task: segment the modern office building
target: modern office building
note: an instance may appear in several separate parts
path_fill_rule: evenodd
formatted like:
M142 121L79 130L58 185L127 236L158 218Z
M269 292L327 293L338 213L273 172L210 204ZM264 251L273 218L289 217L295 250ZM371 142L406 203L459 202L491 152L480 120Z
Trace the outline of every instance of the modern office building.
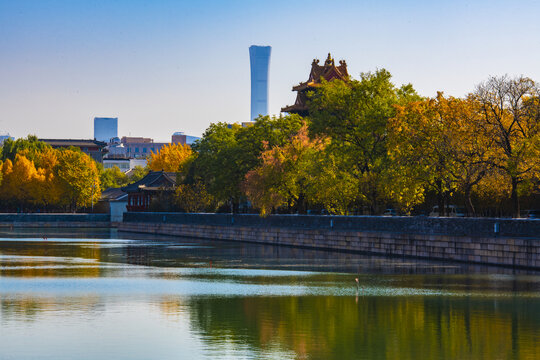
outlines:
M187 135L186 138L186 144L191 145L196 141L201 139L200 137Z
M271 46L256 46L254 45L249 47L251 71L251 116L250 121L252 121L260 115L268 115L268 83L269 69L271 50Z
M118 137L118 118L114 118L94 117L94 139L100 141L104 142L109 143L112 138Z
M199 139L199 137L197 137L186 135L182 132L176 132L172 135L170 143L156 142L151 138L139 137L123 137L117 141L113 141L109 143L108 150L107 159L110 160L107 164L111 167L115 165L122 169L120 162L124 161L123 166L127 166L125 160L128 159L146 159L152 152L157 153L163 146L173 144L191 145L195 141ZM132 168L136 165L142 165L140 164L136 164L132 161L129 166ZM119 164L111 160L120 160Z
M180 144L185 145L187 140L187 135L186 135L182 132L174 132L171 139L172 144Z
M146 167L148 161L144 158L140 159L121 157L109 157L103 159L103 165L104 169L108 169L117 166L121 171L126 172L138 166L142 167Z
M1 145L8 139L14 140L14 138L10 136L9 132L4 134L0 134L0 145Z

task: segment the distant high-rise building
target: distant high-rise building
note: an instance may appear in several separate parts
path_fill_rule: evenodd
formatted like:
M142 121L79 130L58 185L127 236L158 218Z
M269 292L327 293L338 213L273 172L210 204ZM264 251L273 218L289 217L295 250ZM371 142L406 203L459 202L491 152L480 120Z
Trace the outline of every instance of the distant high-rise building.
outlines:
M113 138L118 137L118 118L110 118L94 117L94 139L99 141L103 141L107 143Z
M268 115L268 83L269 67L271 51L271 46L256 46L254 45L249 47L251 71L251 116L250 120L252 121L260 115Z
M186 143L187 136L182 132L176 132L174 133L173 133L171 141L172 144L180 144L185 145Z

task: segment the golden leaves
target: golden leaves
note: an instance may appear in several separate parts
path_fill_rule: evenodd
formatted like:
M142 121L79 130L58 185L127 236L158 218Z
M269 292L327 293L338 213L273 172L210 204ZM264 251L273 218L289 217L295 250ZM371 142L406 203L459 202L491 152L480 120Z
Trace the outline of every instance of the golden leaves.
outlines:
M193 153L189 145L175 144L169 144L163 146L159 151L151 153L148 159L148 165L151 170L155 171L178 172L182 172L187 164L188 164L193 157Z

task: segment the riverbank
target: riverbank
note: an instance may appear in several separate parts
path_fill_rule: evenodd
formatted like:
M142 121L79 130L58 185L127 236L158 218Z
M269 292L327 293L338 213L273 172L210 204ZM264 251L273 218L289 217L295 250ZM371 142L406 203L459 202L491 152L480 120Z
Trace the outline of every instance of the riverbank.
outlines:
M110 214L96 214L68 213L64 214L56 213L24 213L20 214L10 213L0 214L0 228L19 228L23 227L40 228L85 228L90 227L94 228L98 227L103 228L111 226L110 218Z
M421 258L540 269L540 221L519 219L431 218L426 217L322 216L307 216L275 215L264 218L254 215L158 213L125 213L123 222L118 225L118 230L122 231L259 243L340 251L368 253L391 256L404 256Z

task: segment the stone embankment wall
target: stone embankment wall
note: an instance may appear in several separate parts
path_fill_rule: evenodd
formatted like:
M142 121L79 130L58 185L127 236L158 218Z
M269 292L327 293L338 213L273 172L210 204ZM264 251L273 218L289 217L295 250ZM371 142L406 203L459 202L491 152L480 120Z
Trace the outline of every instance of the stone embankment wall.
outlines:
M97 227L110 227L110 214L71 214L33 213L31 214L0 214L0 228L18 228L22 227L43 228L74 228Z
M255 215L206 214L150 213L125 213L124 222L119 224L118 230L125 231L236 241L240 241L343 251L362 252L375 254L449 260L540 269L540 220L406 217L326 216L302 216L278 215L261 218Z

